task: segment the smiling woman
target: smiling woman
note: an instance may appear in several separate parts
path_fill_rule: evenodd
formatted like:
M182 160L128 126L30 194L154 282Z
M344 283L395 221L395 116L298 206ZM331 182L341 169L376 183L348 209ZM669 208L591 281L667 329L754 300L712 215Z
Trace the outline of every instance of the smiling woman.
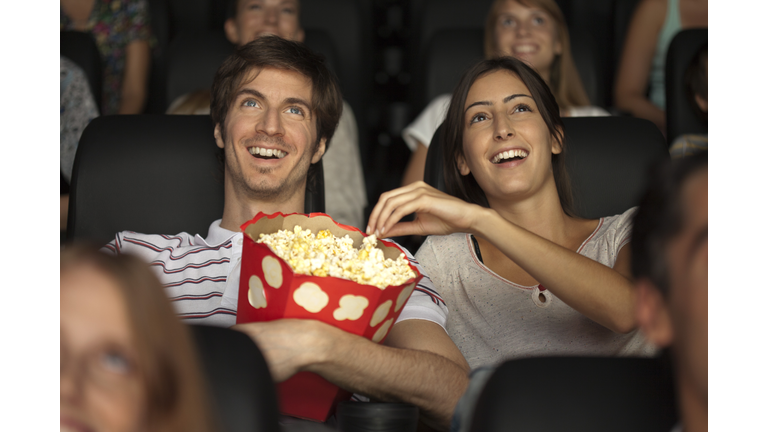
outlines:
M420 182L383 194L372 212L368 230L381 236L430 235L416 255L451 310L446 329L472 368L497 364L510 358L552 354L563 355L651 355L652 351L635 328L633 291L629 268L629 242L633 209L619 215L592 220L578 219L571 210L571 195L565 164L566 147L558 105L548 86L536 72L520 60L507 57L480 62L463 76L453 95L446 119L444 166L447 194ZM414 222L397 222L404 216L416 212Z

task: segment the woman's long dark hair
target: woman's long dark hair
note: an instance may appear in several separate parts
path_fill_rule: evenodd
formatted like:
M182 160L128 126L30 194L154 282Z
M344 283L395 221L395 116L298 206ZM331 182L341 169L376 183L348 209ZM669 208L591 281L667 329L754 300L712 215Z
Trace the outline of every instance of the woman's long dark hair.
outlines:
M563 125L556 99L543 79L531 68L521 61L510 56L480 61L465 73L454 91L446 117L444 131L440 141L444 145L443 160L443 170L447 192L452 195L471 203L489 207L486 195L476 181L471 173L465 176L460 173L457 164L458 156L464 157L463 148L463 134L465 126L464 109L468 92L476 80L494 71L506 70L519 77L529 90L550 133L563 149L561 153L552 155L552 167L561 207L567 215L574 216L571 186L565 163L566 147L563 132Z

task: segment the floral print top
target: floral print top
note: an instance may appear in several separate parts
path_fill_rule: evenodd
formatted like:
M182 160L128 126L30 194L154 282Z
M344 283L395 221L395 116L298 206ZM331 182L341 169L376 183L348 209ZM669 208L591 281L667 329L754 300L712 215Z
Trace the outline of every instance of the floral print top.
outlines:
M104 72L101 111L104 115L117 113L120 105L120 98L125 62L126 47L129 43L139 40L146 40L152 44L147 0L95 0L94 5L84 31L91 33L94 37L102 58L103 72ZM65 14L64 10L60 8L60 31L71 30L83 30L77 29L74 22Z

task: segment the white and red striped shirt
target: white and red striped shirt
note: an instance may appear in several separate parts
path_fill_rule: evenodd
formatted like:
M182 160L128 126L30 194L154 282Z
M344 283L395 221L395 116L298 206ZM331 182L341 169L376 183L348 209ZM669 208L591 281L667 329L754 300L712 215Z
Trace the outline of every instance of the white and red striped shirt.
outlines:
M118 233L113 241L104 246L103 250L115 253L130 253L147 261L164 286L167 294L180 318L191 323L228 327L235 324L240 273L243 235L220 227L220 219L210 225L207 239L198 234L193 236L185 232L173 235L142 234L129 231ZM424 276L402 310L397 322L409 319L421 319L434 322L445 328L448 310L443 300L435 290L431 280L409 252L403 248L407 257Z

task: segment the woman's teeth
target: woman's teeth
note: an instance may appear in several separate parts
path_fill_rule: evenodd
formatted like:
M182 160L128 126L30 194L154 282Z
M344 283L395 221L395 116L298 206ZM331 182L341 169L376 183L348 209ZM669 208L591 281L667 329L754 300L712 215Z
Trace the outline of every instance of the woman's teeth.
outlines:
M268 149L257 147L251 147L247 149L251 154L255 156L270 157L274 157L280 159L286 156L287 153L277 149Z
M528 156L528 152L524 150L518 149L514 149L516 150L505 151L498 154L492 158L491 163L497 164L504 160L509 159L518 158L523 159Z

